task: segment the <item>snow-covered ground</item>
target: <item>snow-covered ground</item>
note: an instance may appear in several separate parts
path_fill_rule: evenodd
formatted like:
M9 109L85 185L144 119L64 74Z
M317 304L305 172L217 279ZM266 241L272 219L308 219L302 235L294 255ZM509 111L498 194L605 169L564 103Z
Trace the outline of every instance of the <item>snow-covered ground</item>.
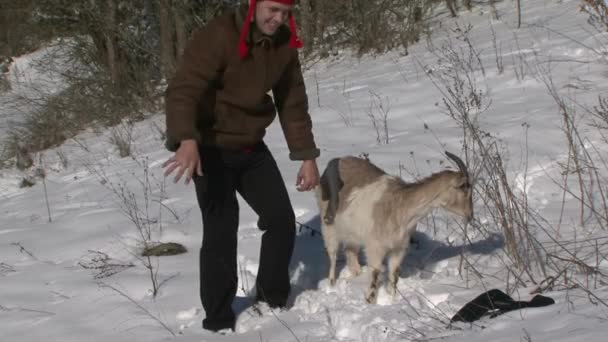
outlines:
M163 179L161 165L170 156L162 142L163 115L159 114L133 126L133 158L120 158L110 141L111 132L87 132L42 155L47 178L30 188L18 188L22 175L14 170L0 170L0 332L5 341L232 341L431 341L604 341L608 332L608 281L605 276L568 274L586 286L568 289L558 286L543 294L556 300L555 305L516 311L472 323L448 325L450 317L467 302L489 289L513 290L513 278L507 279L504 260L505 239L499 227L486 227L485 231L467 231L467 240L457 221L437 211L435 221L423 220L402 268L398 295L392 299L382 288L377 304L367 304L363 298L370 274L365 266L362 275L352 278L341 259L339 266L340 277L335 287L330 287L326 278L328 263L319 233L319 217L312 193L298 193L294 185L299 163L291 162L278 124L269 129L266 140L283 172L300 225L291 266L293 290L288 311L255 310L247 296L255 281L261 233L256 226L257 216L242 202L239 237L239 292L233 308L239 313L236 333L223 336L204 331L200 326L204 315L198 295L198 252L202 236L201 219L193 188ZM475 70L477 86L492 100L480 119L481 128L499 138L509 157L507 169L515 191L525 191L530 205L556 229L538 235L542 243L552 244L551 238L585 247L585 240L593 239L593 262L604 275L608 271L606 233L593 224L579 226L576 198L564 195L550 177L558 173L568 154L560 111L537 70L548 71L557 90L573 102L591 108L608 89L606 50L608 35L591 29L576 0L522 0L522 27L517 30L514 1L498 3L498 20L492 19L488 8L479 6L455 19L444 17L428 41L423 38L405 57L396 52L376 57L351 58L346 54L313 65L305 72L317 143L321 147L320 168L336 156L368 154L370 159L390 173L412 180L447 167L443 151L461 152L462 130L445 112L440 90L426 74L439 75L449 61L436 59L447 39L457 41L460 31L470 29L467 35L482 61L485 70ZM123 213L125 203L117 194L135 194L139 210L147 208L155 240L180 242L189 253L154 259L161 287L156 297L151 296L151 281L146 269L136 257L139 238L133 223ZM51 92L62 87L60 81L43 76L27 66L44 51L16 59L10 78L28 79ZM379 143L367 113L374 101L388 108L389 144ZM110 276L96 279L97 270L87 268L101 252L111 258L110 263L131 265ZM606 144L593 128L581 123L580 132L586 134L588 145L606 151ZM535 284L515 285L514 299L530 300ZM491 26L501 50L504 72L498 72ZM0 120L16 115L4 105L0 109ZM492 222L481 209L476 219L481 222ZM13 96L22 88L13 86Z

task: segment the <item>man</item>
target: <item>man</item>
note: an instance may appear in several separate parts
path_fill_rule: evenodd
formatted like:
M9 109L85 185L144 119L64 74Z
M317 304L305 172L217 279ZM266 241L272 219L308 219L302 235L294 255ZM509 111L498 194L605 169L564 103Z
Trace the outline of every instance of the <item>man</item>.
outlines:
M259 216L258 227L265 232L262 237L259 268L256 281L256 298L273 307L285 307L290 288L288 268L293 249L295 236L295 217L284 182L273 157L263 141L266 129L278 114L290 153L289 159L303 161L295 182L299 191L310 191L320 182L316 162L319 152L313 137L306 92L297 51L302 44L297 37L292 11L294 0L250 0L250 4L215 19L195 34L184 52L182 60L167 90L166 104L167 148L176 154L164 164L166 176L176 171L175 183L184 175L186 184L193 178L203 221L203 239L200 256L200 295L206 314L202 327L211 330L234 329L235 317L231 307L237 288L237 235L239 215L237 191ZM275 101L268 94L271 90Z

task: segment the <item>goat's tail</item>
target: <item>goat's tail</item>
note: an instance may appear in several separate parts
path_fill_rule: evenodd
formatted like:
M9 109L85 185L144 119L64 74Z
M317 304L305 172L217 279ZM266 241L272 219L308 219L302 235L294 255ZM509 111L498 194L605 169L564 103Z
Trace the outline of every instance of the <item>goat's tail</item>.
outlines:
M339 192L343 186L343 182L340 177L339 166L340 158L335 158L330 160L325 170L322 175L320 180L321 196L320 195L322 201L328 201L327 208L323 218L326 224L333 224L339 204Z

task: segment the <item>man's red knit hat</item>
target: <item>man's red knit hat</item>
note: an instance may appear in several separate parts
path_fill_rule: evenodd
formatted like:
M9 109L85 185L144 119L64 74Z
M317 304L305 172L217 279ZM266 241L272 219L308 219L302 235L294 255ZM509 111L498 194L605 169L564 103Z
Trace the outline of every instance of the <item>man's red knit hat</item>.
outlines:
M252 20L256 5L256 0L251 0L249 6L247 15L245 19L241 33L239 44L239 53L242 59L247 56L249 47L246 42L246 38L249 33L249 28ZM303 45L302 41L297 37L295 20L291 12L288 17L291 34L289 46L293 48L301 48ZM293 5L296 0L259 0L262 1L271 1L288 5Z

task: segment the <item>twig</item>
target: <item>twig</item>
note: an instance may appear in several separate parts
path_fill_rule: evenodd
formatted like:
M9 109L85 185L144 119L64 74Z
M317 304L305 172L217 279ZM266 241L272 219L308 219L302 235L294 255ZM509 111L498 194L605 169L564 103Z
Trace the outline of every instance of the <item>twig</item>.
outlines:
M111 285L101 282L97 284L103 288L109 288L128 300L156 322L173 336L175 337L175 334L165 323L155 316L147 309L137 302L132 298L128 295L119 289Z
M25 253L35 260L38 260L34 255L21 245L22 244L18 242L14 242L10 245L16 246L20 248L20 252Z

